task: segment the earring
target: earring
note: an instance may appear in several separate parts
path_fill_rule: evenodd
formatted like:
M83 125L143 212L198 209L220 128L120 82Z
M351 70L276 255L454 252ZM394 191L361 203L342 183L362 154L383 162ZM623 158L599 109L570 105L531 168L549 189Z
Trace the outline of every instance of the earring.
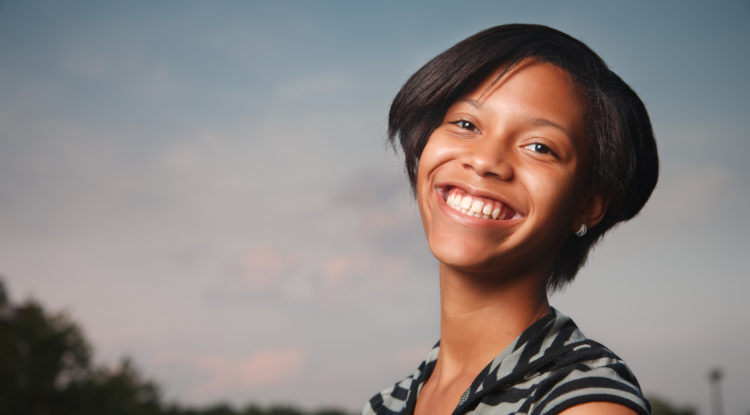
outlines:
M576 231L575 230L575 235L579 237L583 237L587 232L588 229L586 225L585 224L581 224L580 228Z

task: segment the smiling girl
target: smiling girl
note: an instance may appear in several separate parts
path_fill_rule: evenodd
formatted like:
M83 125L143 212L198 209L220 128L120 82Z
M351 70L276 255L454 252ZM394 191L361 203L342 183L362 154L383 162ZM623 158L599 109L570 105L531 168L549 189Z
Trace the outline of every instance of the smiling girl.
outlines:
M401 145L412 188L417 199L429 247L438 260L441 301L441 339L415 373L370 399L362 414L649 414L650 408L629 368L611 350L584 336L571 319L549 306L547 293L571 283L591 248L609 228L636 215L650 196L658 177L658 157L648 115L639 97L582 42L549 27L534 25L504 25L485 30L459 43L427 63L410 78L392 102L389 119L389 138Z

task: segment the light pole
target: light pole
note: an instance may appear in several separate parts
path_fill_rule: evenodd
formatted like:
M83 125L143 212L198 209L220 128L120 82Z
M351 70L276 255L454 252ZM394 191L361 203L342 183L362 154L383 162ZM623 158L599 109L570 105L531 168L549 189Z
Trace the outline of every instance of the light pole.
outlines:
M721 393L721 387L720 383L723 376L723 371L719 368L715 368L710 370L708 374L709 380L711 387L711 391L712 411L713 415L723 415L723 409Z

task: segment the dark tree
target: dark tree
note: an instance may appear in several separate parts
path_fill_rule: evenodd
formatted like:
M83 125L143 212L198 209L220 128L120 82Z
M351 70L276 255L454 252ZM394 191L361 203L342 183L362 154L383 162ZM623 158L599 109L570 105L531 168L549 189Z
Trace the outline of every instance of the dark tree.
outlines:
M697 411L693 408L688 406L684 407L678 407L663 398L655 396L649 396L648 398L651 404L652 408L652 415L696 415Z
M105 413L111 415L157 415L162 414L160 399L157 386L153 382L146 380L142 377L129 359L123 359L117 368L113 370L108 368L97 368L91 372L91 376L83 382L74 383L67 391L70 401L68 406L69 410L65 412L70 414L91 415Z
M29 300L17 305L10 303L3 281L0 277L0 414L47 415L289 415L346 415L346 412L335 409L322 409L312 412L305 412L288 405L278 405L262 408L256 405L248 405L242 410L236 410L228 404L217 404L199 409L183 407L177 403L163 404L156 383L143 377L129 359L124 359L114 368L92 364L93 352L80 327L64 313L47 313L37 301Z
M10 306L6 301L0 313L0 394L0 414L59 415L97 415L105 413L112 415L155 415L161 413L158 389L152 382L144 380L130 361L125 358L115 370L104 367L94 367L91 362L92 351L80 328L66 314L47 314L39 304L31 299L17 306Z
M90 376L90 366L91 348L83 336L79 327L63 314L48 316L36 302L31 300L11 309L0 322L0 413L36 414L40 415L62 413L69 398L68 389L85 380Z

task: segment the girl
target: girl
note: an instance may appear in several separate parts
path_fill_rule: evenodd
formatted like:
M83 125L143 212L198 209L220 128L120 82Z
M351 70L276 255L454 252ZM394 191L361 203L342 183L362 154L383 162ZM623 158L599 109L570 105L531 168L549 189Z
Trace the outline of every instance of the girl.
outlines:
M633 374L615 354L602 345L586 338L571 320L550 306L546 294L569 283L583 264L590 248L614 224L634 217L649 198L658 177L658 157L648 115L639 97L592 51L577 39L545 26L516 24L493 27L462 41L427 63L406 82L392 103L388 122L391 143L399 142L405 156L406 169L419 206L428 245L440 264L441 339L415 373L372 398L362 411L367 414L648 414L650 409Z

